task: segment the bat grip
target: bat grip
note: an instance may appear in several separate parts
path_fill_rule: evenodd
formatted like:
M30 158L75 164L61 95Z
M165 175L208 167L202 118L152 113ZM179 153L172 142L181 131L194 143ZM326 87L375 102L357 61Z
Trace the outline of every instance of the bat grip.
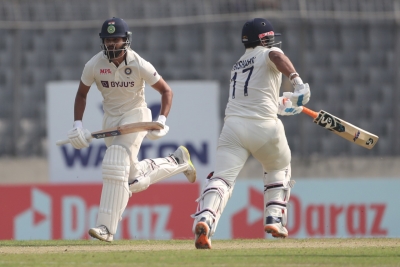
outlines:
M316 112L310 109L303 106L303 108L302 112L310 116L315 119L316 118L318 117L318 112Z
M60 146L63 145L70 143L69 139L66 139L62 140L58 140L56 143L56 145Z

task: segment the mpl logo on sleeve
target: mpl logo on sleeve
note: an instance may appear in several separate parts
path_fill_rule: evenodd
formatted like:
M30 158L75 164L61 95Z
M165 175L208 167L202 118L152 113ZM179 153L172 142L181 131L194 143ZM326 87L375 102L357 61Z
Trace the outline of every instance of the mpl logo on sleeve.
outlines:
M100 69L100 73L101 75L108 74L112 74L112 73L111 69Z

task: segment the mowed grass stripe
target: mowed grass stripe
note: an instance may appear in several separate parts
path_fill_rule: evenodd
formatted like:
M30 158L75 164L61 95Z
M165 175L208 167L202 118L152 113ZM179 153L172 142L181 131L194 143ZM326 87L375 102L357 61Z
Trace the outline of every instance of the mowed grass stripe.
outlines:
M286 266L400 266L400 239L303 239L263 240L213 240L213 250L196 250L192 240L148 241L130 240L124 240L108 243L90 240L13 241L0 241L0 266L136 266Z

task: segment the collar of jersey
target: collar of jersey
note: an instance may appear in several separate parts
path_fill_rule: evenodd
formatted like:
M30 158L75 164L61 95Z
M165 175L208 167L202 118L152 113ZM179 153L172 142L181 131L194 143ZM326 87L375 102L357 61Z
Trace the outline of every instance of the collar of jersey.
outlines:
M257 46L254 48L246 48L245 54L246 53L250 53L256 50L258 50L263 48L265 48L261 46Z
M133 50L130 48L128 48L127 51L126 57L126 61L128 64L135 59Z

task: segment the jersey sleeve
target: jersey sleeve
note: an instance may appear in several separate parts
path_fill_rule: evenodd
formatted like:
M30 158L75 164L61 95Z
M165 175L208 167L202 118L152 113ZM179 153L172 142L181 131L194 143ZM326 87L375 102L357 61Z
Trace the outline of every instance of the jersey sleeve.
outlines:
M144 80L144 81L150 85L152 85L159 81L159 80L161 77L158 73L153 65L149 62L141 58L139 66L140 68L140 72L141 76Z
M274 70L279 71L274 63L270 60L269 55L270 52L275 51L279 52L283 54L285 53L279 48L277 47L272 47L270 48L269 48L267 53L266 54L266 60L267 64L273 68Z
M93 83L95 79L94 74L94 70L93 61L91 60L85 64L84 68L82 73L81 80L86 86L91 86Z

